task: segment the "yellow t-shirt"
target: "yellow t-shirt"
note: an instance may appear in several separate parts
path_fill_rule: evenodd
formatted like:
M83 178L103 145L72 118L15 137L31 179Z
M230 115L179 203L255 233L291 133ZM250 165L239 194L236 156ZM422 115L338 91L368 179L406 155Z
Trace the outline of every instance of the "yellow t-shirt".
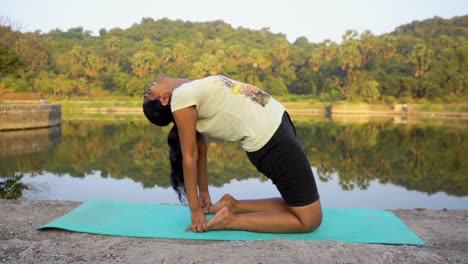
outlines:
M240 141L243 149L246 151L251 152L258 150L265 145L275 132L280 125L285 108L277 101L265 92L254 86L247 84L238 82L221 75L216 75L193 81L184 84L174 90L171 99L171 108L173 112L185 108L192 106L196 107L198 114L198 118L196 126L197 131L218 138L228 141Z

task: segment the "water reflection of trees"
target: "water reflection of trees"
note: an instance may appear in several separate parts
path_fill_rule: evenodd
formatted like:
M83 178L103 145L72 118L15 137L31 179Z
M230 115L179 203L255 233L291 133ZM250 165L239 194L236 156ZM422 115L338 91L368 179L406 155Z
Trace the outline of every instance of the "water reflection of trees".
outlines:
M467 133L464 128L436 126L397 126L389 124L371 124L339 125L331 123L322 122L306 125L298 125L298 134L312 165L317 167L318 176L321 181L328 181L334 173L338 173L340 184L345 191L355 188L366 189L372 180L403 186L408 189L422 191L430 194L440 191L459 196L468 195L468 179L464 172L466 168L465 154L467 147L465 141ZM166 137L169 128L160 128L141 121L114 122L109 121L67 121L62 124L62 144L57 148L39 153L5 158L0 160L0 177L5 179L21 173L39 174L44 170L60 176L65 174L81 178L95 171L100 171L103 177L122 178L130 178L148 188L153 186L170 187ZM234 179L240 180L255 177L263 178L250 163L238 144L217 141L209 139L209 163L210 183L216 186L220 186Z
M122 122L102 121L67 121L62 123L62 145L52 150L26 155L5 158L0 160L0 178L6 178L14 175L18 172L39 174L43 171L48 171L59 176L64 175L81 178L96 171L100 171L102 177L110 177L118 179L129 178L141 183L146 188L157 186L164 187L170 187L169 173L170 169L167 155L168 151L166 136L169 128L160 128L141 121ZM247 179L253 177L260 177L255 168L251 165L238 144L222 142L216 142L210 139L209 152L210 184L220 186L234 179Z
M22 176L18 175L14 175L16 176L5 178L7 179L0 180L0 199L17 199L22 197L23 195L23 191L30 188L26 184L22 183L21 180Z
M390 124L369 124L339 125L327 123L321 123L310 126L298 128L299 133L311 163L317 167L318 177L323 181L330 180L332 173L339 173L339 183L345 191L355 188L367 189L371 180L378 180L382 183L390 183L404 187L410 190L416 190L431 194L441 191L452 195L461 196L468 195L468 183L466 155L467 144L465 140L467 132L464 128L433 126L397 126Z

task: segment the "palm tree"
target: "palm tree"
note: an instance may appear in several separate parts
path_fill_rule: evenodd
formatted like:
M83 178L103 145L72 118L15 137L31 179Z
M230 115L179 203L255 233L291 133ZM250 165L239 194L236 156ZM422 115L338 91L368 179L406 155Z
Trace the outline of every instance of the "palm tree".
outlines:
M79 80L83 74L83 70L85 62L86 55L84 49L81 47L83 46L75 45L70 52L71 58L71 66L70 71L72 75L75 79L76 80L75 85L75 92L79 94Z
M378 45L378 49L384 60L387 60L393 56L396 52L396 39L394 36L390 36L388 35L381 38L379 38L377 45Z
M180 65L183 64L187 63L189 59L189 51L187 47L184 44L180 43L176 43L172 50L172 56L170 56L174 59L175 63Z
M285 62L288 57L289 53L289 43L286 39L282 38L277 38L274 43L272 53L274 57L278 62L278 75L281 76L283 63Z
M370 61L373 53L376 49L376 41L374 35L369 30L365 30L360 36L360 39L359 46L361 50L362 58L362 65L364 65Z
M360 67L362 62L361 53L360 54L357 44L358 43L354 40L347 40L342 43L339 50L340 52L340 63L341 67L346 73L346 77L348 84L351 84L352 73L355 68L359 68Z
M258 49L252 49L249 54L248 57L248 59L253 68L253 85L256 86L256 81L257 67L258 69L260 64L263 57L261 51Z
M410 55L410 60L413 66L415 73L415 77L418 78L422 77L422 76L429 68L430 61L429 60L429 51L428 47L424 44L423 45L422 43L415 46Z
M212 54L206 53L200 58L200 62L202 65L204 70L210 74L210 75L214 75L219 74L222 68L222 65L219 60L217 56Z
M155 70L157 67L156 62L157 64L156 55L152 52L138 52L131 58L132 68L133 72L139 77L142 78L146 76Z

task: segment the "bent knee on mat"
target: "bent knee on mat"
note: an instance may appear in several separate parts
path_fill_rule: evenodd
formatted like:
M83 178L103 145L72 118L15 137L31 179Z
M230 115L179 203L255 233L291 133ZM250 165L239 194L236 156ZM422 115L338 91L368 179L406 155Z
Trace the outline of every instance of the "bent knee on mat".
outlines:
M322 211L320 203L320 200L308 205L299 207L290 207L291 212L297 217L301 224L300 231L303 232L310 232L314 230L319 227L322 222L323 214L322 216Z
M320 216L317 216L302 222L302 226L303 232L309 232L313 231L319 227L321 225L322 221L322 216L320 213Z

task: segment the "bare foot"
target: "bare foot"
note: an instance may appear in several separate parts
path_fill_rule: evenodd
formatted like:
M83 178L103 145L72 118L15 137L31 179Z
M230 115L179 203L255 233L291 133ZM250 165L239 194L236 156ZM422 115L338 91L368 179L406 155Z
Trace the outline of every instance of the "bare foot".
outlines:
M215 214L219 212L223 207L227 207L229 210L230 211L235 211L235 207L237 200L235 200L233 196L229 194L225 194L217 203L209 207L209 213Z
M208 230L222 230L227 229L229 222L233 219L234 215L235 214L231 213L227 207L223 207L209 220L207 224Z

